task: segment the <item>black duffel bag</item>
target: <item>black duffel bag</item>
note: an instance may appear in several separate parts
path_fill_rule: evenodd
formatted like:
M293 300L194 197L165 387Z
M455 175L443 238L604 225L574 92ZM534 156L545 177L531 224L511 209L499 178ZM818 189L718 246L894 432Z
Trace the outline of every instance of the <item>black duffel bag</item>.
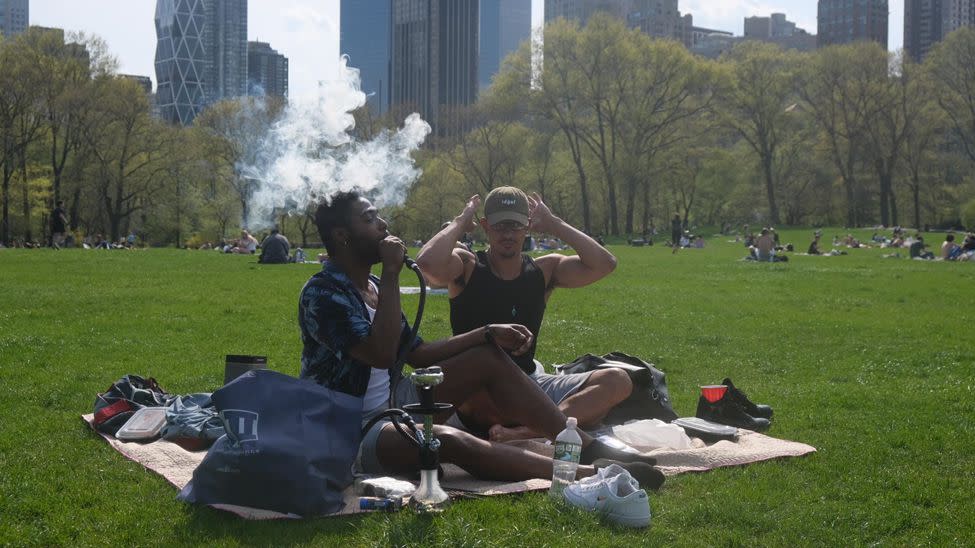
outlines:
M98 431L113 435L122 427L135 412L144 407L167 407L174 397L161 388L154 378L145 378L129 373L111 385L106 392L98 394L94 403L94 426Z
M621 424L629 420L655 419L670 422L678 417L673 408L670 399L664 373L652 365L638 358L619 352L612 352L601 357L591 354L584 355L567 364L555 366L559 372L565 374L582 373L604 368L618 368L627 372L633 384L633 391L630 397L615 406L602 421L607 424Z

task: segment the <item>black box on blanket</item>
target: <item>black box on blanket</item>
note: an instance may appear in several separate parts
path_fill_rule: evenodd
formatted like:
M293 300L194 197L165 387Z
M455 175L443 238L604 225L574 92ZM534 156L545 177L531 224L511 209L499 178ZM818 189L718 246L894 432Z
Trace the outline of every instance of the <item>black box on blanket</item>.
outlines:
M225 385L240 376L249 371L260 369L267 369L267 360L266 356L241 355L226 355L225 375L224 382Z

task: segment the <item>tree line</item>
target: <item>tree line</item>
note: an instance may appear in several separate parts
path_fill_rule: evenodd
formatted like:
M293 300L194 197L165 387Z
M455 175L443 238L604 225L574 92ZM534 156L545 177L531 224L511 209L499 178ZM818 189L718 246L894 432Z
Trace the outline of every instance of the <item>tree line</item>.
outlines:
M282 99L245 97L210 105L190 128L171 125L154 116L152 98L134 79L117 74L117 62L99 38L82 34L69 35L33 27L23 34L0 43L0 140L0 243L44 241L50 236L50 213L59 200L65 203L70 231L80 237L97 234L114 242L131 233L152 245L216 242L233 235L243 225L253 184L240 171L240 165L284 109Z
M674 41L654 39L614 18L597 15L584 28L566 19L550 23L534 47L528 43L506 60L490 89L471 110L474 128L458 139L444 140L423 156L424 176L415 187L401 214L418 233L429 233L461 207L465 196L509 184L540 191L553 210L595 234L626 235L645 233L679 213L686 224L720 226L748 223L853 227L873 225L927 227L975 226L975 91L975 29L960 29L934 48L922 65L869 41L801 53L758 41L744 41L717 60L699 58Z
M696 57L674 41L654 39L612 17L597 15L584 27L561 19L546 26L544 34L513 53L477 104L441 117L453 124L415 155L423 173L402 204L388 212L395 233L424 240L460 210L467 196L507 184L539 192L556 213L596 235L646 234L678 213L687 225L720 226L742 224L947 227L975 225L975 30L964 28L945 38L921 64L866 42L799 53L756 41L744 41L716 61ZM79 236L99 233L114 241L134 232L151 245L191 245L231 237L244 225L255 184L241 171L285 108L284 100L245 97L211 104L190 127L172 126L153 116L150 96L134 81L116 74L117 64L99 38L82 35L62 36L34 28L14 39L0 41L0 181L0 241L47 239L52 205L64 199L71 229ZM403 122L410 106L399 105L380 118L365 108L356 111L356 135L364 140ZM286 235L305 246L318 239L307 212L281 211L278 221Z

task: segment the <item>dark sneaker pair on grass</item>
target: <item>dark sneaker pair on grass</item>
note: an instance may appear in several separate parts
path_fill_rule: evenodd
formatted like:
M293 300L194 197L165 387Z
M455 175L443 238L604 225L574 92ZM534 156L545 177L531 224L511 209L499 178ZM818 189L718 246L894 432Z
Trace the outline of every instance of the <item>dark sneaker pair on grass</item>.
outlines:
M699 399L696 416L702 419L718 423L759 432L764 432L770 428L773 411L769 405L756 404L750 401L745 393L735 387L730 378L725 378L722 385L702 388L702 394Z

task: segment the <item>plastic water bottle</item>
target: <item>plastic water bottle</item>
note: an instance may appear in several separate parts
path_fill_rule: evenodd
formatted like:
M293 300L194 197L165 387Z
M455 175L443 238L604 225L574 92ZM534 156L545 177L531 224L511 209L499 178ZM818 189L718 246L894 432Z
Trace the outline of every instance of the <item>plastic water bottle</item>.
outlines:
M576 471L579 463L582 445L582 441L577 429L577 418L568 416L566 423L566 428L557 435L555 442L555 450L553 458L553 475L549 494L556 498L562 498L565 487L575 481Z

